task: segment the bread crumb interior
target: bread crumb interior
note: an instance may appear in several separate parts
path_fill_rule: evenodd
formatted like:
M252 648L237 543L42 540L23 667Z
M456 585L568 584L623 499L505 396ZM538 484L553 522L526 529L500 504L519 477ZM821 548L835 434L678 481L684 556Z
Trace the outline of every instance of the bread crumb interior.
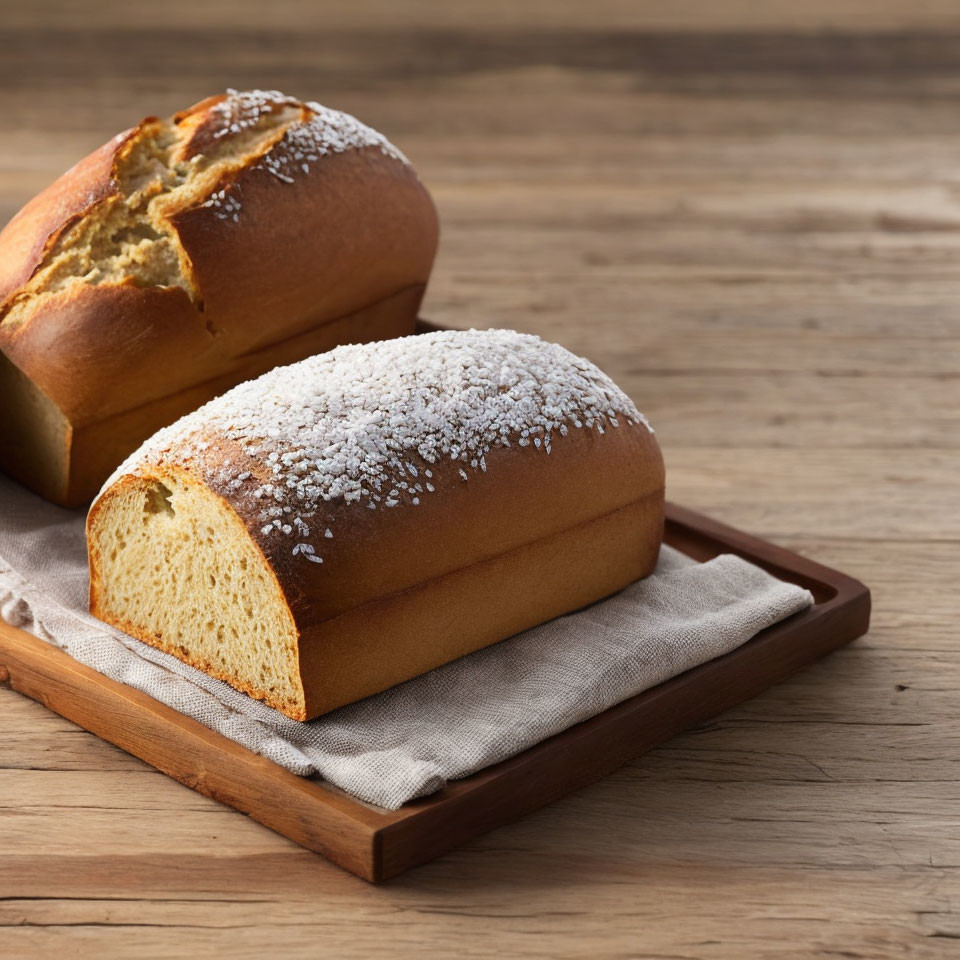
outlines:
M183 160L182 148L192 133L192 124L169 121L147 121L124 147L114 166L118 192L97 204L59 236L28 283L7 305L0 323L13 325L22 322L42 301L59 292L82 285L130 283L140 286L180 287L202 308L202 300L191 263L170 221L170 217L205 200L224 176L241 168L268 150L282 136L287 126L302 115L298 107L288 106L261 115L256 123L238 133L214 139L206 152Z
M99 618L211 674L293 716L304 716L304 697L299 672L296 627L273 574L239 518L218 496L200 485L166 475L162 478L141 478L108 494L109 499L91 517L90 531L92 575L97 586L92 612Z

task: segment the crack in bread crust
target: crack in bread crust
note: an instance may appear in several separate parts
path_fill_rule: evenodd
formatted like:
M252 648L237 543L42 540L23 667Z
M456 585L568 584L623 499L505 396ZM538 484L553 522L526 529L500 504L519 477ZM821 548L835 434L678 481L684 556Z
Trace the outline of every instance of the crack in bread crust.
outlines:
M133 284L139 286L180 287L185 290L199 311L203 309L203 299L193 266L171 220L176 214L201 204L236 173L270 152L292 123L303 118L306 107L286 105L262 116L257 123L235 135L208 142L206 153L184 154L195 133L187 114L167 121L147 118L117 152L111 177L115 192L92 205L62 230L45 251L26 286L9 299L0 312L0 324L16 327L52 294L83 285Z

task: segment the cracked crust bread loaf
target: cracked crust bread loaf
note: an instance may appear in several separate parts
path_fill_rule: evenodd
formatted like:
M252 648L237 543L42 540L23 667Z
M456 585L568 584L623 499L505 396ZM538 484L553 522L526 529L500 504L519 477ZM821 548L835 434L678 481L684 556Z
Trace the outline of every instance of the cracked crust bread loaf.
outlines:
M447 331L336 349L245 383L158 433L120 467L92 506L87 522L91 611L95 616L300 720L311 719L608 595L653 571L663 533L665 468L651 429L628 397L593 364L534 336L494 331Z
M340 344L370 341L411 333L437 245L437 219L431 199L404 156L381 135L346 114L270 91L232 92L203 101L166 121L150 117L88 156L23 208L0 234L0 467L49 499L70 506L88 503L114 468L147 437L235 384Z

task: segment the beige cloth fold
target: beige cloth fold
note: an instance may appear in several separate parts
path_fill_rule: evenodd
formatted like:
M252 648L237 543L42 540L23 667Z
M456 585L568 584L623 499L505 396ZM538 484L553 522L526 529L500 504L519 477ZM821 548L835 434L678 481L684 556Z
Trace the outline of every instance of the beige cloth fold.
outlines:
M97 621L86 612L87 578L83 514L52 506L6 478L0 477L0 618L49 641L100 673L140 690L295 773L322 777L362 800L391 809L513 755L652 686L738 647L764 628L812 604L810 592L779 580L732 554L700 564L665 546L654 574L606 600L468 656L387 691L307 723L296 722L192 668Z

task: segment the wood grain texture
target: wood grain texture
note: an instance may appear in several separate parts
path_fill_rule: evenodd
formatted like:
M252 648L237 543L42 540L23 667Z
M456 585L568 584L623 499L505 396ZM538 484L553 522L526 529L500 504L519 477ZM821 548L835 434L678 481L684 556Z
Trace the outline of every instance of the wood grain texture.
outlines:
M376 890L177 784L6 689L0 690L0 916L5 951L16 957L222 953L398 957L455 951L466 957L953 957L960 934L960 790L956 573L960 523L960 322L960 110L960 9L952 2L659 2L391 4L258 5L244 0L225 11L216 4L7 4L2 16L0 216L5 216L88 150L147 112L163 113L226 85L278 86L354 112L383 129L411 155L439 203L442 248L424 312L441 323L510 326L544 333L588 354L615 376L654 420L667 460L670 497L858 576L874 590L873 629L864 640L568 798Z

